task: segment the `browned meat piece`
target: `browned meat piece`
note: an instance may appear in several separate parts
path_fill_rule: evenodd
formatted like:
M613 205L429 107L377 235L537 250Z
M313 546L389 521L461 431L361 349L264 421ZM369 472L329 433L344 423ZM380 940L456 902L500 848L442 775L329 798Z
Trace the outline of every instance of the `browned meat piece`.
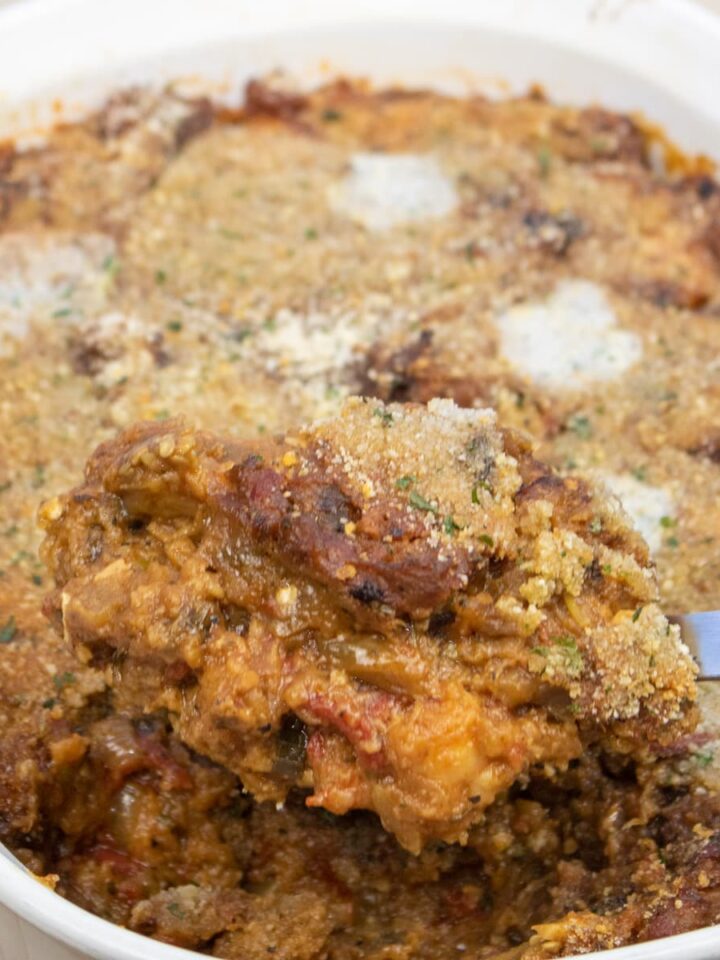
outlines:
M618 503L577 479L563 479L533 459L525 439L498 430L492 412L461 410L449 401L432 401L427 408L354 400L347 401L340 416L276 441L226 442L175 422L137 425L99 448L89 463L84 486L43 506L44 554L58 585L46 608L84 662L112 664L119 701L133 709L166 709L186 743L236 772L256 796L281 801L293 784L312 791L307 803L341 813L354 808L371 808L407 848L417 851L429 837L461 842L495 797L534 767L560 771L592 741L626 753L671 740L694 723L694 665L655 603L655 582L645 545L629 527Z
M279 960L312 960L324 954L323 948L334 927L347 926L352 913L348 905L338 918L333 918L326 902L317 893L271 894L255 896L239 890L224 892L204 891L193 885L166 891L138 905L131 918L131 926L138 931L151 934L157 939L187 947L199 947L214 938L213 957L241 957L245 960L265 960L270 955Z

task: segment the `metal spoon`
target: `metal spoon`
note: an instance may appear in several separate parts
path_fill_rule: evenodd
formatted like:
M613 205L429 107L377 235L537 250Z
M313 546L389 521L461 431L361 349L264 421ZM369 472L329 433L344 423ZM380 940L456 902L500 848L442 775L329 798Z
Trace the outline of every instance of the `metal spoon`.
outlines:
M699 680L720 680L720 611L709 611L698 613L669 617L670 621L680 626L682 638L700 667Z

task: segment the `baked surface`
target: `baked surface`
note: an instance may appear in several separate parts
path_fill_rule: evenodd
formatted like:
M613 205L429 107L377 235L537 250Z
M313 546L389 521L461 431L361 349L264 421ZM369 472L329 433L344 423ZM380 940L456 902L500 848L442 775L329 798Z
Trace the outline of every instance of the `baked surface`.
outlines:
M496 842L503 868L482 843L437 853L442 867L407 858L368 816L353 813L343 826L290 803L284 813L242 800L244 812L233 820L238 783L182 748L168 733L164 718L131 720L115 708L106 667L80 664L39 613L51 580L37 559L39 502L79 483L81 466L95 447L134 422L182 414L195 427L252 441L337 412L345 396L362 392L390 402L450 397L463 406L496 407L500 425L530 432L539 458L564 471L593 471L620 493L654 551L661 599L668 612L720 606L719 512L720 190L698 165L659 170L642 128L630 119L601 110L560 108L534 96L498 104L337 84L306 98L254 83L245 112L217 112L206 101L136 91L120 95L85 123L57 130L41 148L0 153L0 491L0 731L0 835L39 872L57 872L64 893L121 923L146 899L196 878L204 890L244 890L243 910L268 915L261 887L285 916L308 885L294 872L295 854L329 837L344 850L346 835L363 837L338 867L355 919L337 923L358 933L357 956L421 956L454 936L478 957L522 950L534 924L579 912L585 918L546 934L567 953L579 928L586 948L643 938L647 916L668 906L652 935L714 921L714 800L698 792L696 775L712 765L701 742L685 743L683 758L613 769L596 754L570 770L573 783L556 803L532 783L488 810L488 817L510 818L528 801L554 823L546 856L532 819L519 857L511 829ZM141 928L231 955L249 955L228 918L206 935L161 928L145 906ZM287 957L349 954L322 920L314 938L287 948ZM479 912L493 878L514 893L505 911ZM261 868L264 822L285 867L273 878ZM532 910L513 909L530 874L542 889ZM390 935L385 902L389 885L405 904ZM692 888L693 910L669 909L682 885ZM382 871L367 873L366 850L385 850ZM401 187L410 178L426 198L418 211ZM601 905L610 871L622 905ZM610 829L619 791L629 828ZM388 153L405 155L399 166L376 163ZM295 839L285 845L272 833L283 826ZM131 731L128 748L117 746L118 730ZM437 896L440 882L454 906Z

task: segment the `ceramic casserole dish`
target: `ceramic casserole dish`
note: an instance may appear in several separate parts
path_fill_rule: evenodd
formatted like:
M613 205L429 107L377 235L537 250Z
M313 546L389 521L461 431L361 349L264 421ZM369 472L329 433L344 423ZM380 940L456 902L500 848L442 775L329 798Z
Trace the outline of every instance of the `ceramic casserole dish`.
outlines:
M32 138L58 118L80 117L118 86L186 78L190 87L234 98L247 78L281 67L309 85L340 73L368 76L375 82L430 86L453 92L478 91L494 96L523 91L538 81L555 100L578 104L596 102L613 109L642 112L663 127L682 148L720 159L720 19L689 0L445 0L346 0L341 5L327 0L267 0L260 5L244 0L104 0L30 0L0 9L0 137ZM73 960L90 957L106 960L179 960L197 955L147 939L107 923L64 900L33 878L0 846L0 960ZM720 926L591 956L608 960L712 960L720 956Z

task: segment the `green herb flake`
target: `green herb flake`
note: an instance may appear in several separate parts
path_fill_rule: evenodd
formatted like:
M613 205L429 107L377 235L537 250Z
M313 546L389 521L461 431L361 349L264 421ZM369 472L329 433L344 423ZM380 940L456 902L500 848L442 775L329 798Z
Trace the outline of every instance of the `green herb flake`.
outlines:
M492 493L490 485L487 481L483 480L474 485L471 492L471 501L475 504L480 504L480 499L479 492L481 489Z
M488 534L483 533L479 536L479 540L483 543L489 547L494 547L494 541L492 537Z
M9 644L14 638L17 632L17 625L14 616L11 615L2 628L0 628L0 644Z
M669 536L665 542L667 546L673 549L679 548L680 543L679 539L675 536Z
M180 332L183 328L183 323L179 320L173 320L166 323L166 328L170 331L175 333Z
M168 906L168 910L171 914L179 919L184 919L186 915L179 903L175 902L171 902Z
M402 490L406 490L410 488L415 481L415 477L411 475L404 475L397 480L395 485L397 489Z
M36 464L33 477L31 481L31 486L35 489L42 487L46 481L44 464Z
M67 307L63 307L56 310L52 313L52 318L61 318L68 317L72 312L71 308Z
M55 698L48 698L42 702L42 707L45 709L52 709L56 704Z
M102 269L112 277L114 277L119 269L119 262L114 255L111 254L106 256L101 265Z
M589 523L589 528L590 532L594 534L598 534L602 532L603 528L603 523L601 518L595 518Z
M373 415L381 420L384 427L389 427L393 421L393 414L381 407L376 407L373 411Z
M633 476L640 482L646 482L647 476L647 466L641 466L636 468L631 471Z
M319 235L317 230L314 228L307 228L304 235L306 240L317 240Z
M677 521L676 519L668 516L662 516L659 520L660 526L666 529L670 528L676 525Z
M437 507L424 497L418 491L412 490L409 495L408 500L411 506L417 509L435 514L438 512Z
M704 751L702 752L698 752L694 754L695 759L700 766L704 768L709 766L713 762L714 758L713 752L709 751Z
M165 283L167 279L167 275L166 271L162 269L158 269L155 273L155 280L156 284L161 285Z
M632 622L634 623L638 621L644 608L643 606L639 606L634 612L632 616Z
M452 516L449 515L445 517L443 524L443 528L445 533L450 536L453 536L462 529L454 520Z
M612 573L612 566L609 564L604 564L601 569L604 575L608 575Z
M590 146L593 153L597 155L607 153L612 147L612 142L610 139L602 137L596 137L590 140Z
M73 684L75 682L76 678L74 673L67 671L53 677L53 684L58 691L62 691L66 687Z
M592 436L593 431L591 421L587 416L581 415L574 415L567 421L567 427L577 435L580 439L587 440Z
M157 411L154 415L153 419L161 421L164 420L169 419L171 415L169 410L164 408Z
M582 652L579 650L575 639L569 636L560 636L553 638L552 642L560 649L567 668L569 672L576 674L582 671L584 663Z
M0 485L0 493L4 493L12 487L12 482L13 481L9 480L1 484Z
M43 582L42 576L38 574L33 574L31 578L33 583L37 586L41 586Z
M337 122L343 119L343 113L336 109L332 108L327 108L322 112L322 117L323 121L328 122Z
M552 166L552 153L547 145L543 145L537 152L537 160L541 178L546 179L550 174Z

